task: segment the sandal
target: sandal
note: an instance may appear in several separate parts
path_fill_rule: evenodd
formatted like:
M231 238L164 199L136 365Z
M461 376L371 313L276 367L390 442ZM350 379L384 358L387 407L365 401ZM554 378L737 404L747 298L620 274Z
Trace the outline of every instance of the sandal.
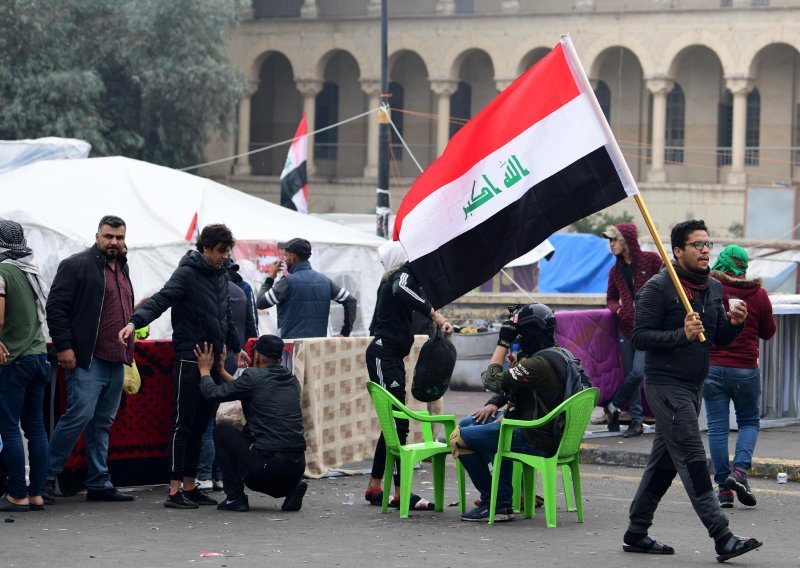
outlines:
M722 563L732 558L742 555L763 545L763 543L754 538L740 537L733 535L723 548L723 553L719 554L716 558L718 562Z
M623 544L623 550L627 552L670 555L674 554L674 548L655 540L648 536L645 536L635 544L631 545L627 544Z
M369 490L365 491L365 499L371 504L369 505L381 506L383 498L383 493L382 489L378 488L378 489Z
M434 511L435 507L434 503L428 501L413 493L410 498L409 506L409 510ZM400 500L393 498L389 502L388 507L400 509Z

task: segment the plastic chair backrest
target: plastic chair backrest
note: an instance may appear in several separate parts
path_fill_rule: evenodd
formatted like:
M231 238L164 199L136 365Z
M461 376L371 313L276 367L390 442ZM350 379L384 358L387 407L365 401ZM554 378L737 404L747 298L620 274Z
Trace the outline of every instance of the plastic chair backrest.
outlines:
M600 390L594 386L577 393L566 400L553 411L556 413L565 412L565 423L561 441L558 448L557 455L561 458L570 458L580 451L581 442L592 413L599 400Z
M400 401L384 388L375 382L367 381L366 387L372 399L384 438L387 447L396 449L400 447L400 443L396 428L393 412L395 409L408 414L408 409Z

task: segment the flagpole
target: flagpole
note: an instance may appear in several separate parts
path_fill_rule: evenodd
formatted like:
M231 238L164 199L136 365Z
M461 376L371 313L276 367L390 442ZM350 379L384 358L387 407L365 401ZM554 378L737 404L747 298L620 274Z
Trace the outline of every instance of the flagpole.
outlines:
M388 45L387 0L381 0L381 84L379 120L378 151L378 170L376 194L376 234L381 237L387 238L389 234L389 219L391 208L389 186L389 119L390 121L388 102Z
M580 84L586 94L590 94L589 98L595 111L601 119L600 123L606 132L609 142L606 147L621 172L622 176L630 187L635 188L634 198L661 256L668 274L674 285L683 306L687 313L694 312L683 287L680 282L671 260L666 251L629 168L598 102L568 34L564 34L561 38L561 42L567 56L567 60L571 65L576 81ZM700 342L705 342L705 335L701 333L697 335Z

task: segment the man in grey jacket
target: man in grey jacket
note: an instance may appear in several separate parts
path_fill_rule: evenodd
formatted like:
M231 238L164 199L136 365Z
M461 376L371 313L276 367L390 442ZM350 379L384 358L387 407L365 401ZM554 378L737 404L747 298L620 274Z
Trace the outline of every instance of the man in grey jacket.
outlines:
M218 423L214 432L217 459L223 472L223 483L226 499L216 507L220 510L243 512L250 510L244 487L276 497L286 497L281 508L285 511L300 511L307 485L303 478L305 463L304 453L306 448L300 403L300 386L295 376L280 364L284 342L274 335L264 335L257 340L254 352L254 367L246 369L237 380L226 372L221 358L216 364L218 372L224 380L223 384L216 385L210 375L215 363L213 348L207 344L194 348L201 376L200 389L205 398L214 402L241 400L247 422L242 432L230 424Z

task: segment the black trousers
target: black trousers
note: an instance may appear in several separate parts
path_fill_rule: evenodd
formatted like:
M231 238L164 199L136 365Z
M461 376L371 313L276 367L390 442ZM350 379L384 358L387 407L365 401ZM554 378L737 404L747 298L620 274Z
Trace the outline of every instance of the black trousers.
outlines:
M198 365L195 361L177 360L175 367L173 389L174 408L172 425L169 432L168 447L168 461L171 480L180 480L184 477L196 477L202 437L210 419L214 414L217 404L207 401L202 395L199 388L200 377ZM217 371L213 369L212 376L217 380Z
M231 424L221 423L216 425L214 435L217 462L222 470L224 491L229 501L243 498L245 486L255 491L267 494L273 497L284 497L291 493L302 478L305 470L304 451L280 452L271 453L260 451L253 446L253 440L244 433Z

